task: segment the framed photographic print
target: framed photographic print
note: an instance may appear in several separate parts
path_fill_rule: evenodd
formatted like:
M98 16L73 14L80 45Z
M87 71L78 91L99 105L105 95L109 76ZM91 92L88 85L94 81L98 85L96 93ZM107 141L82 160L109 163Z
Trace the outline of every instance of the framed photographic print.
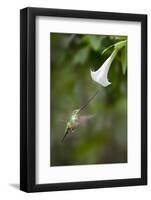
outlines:
M26 8L21 10L20 15L20 128L20 189L27 192L32 192L62 190L96 188L139 185L143 185L147 184L147 16L140 14L134 14L99 12L55 9L39 8Z

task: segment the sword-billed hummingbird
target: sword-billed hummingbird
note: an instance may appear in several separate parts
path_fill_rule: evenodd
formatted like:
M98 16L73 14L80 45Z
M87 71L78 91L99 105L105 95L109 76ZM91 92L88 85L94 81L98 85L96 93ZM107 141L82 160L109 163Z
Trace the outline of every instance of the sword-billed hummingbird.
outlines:
M63 142L65 138L68 134L72 134L78 126L82 123L83 123L90 118L92 117L88 116L80 116L80 112L85 108L87 107L89 103L93 100L96 95L98 94L99 90L97 90L95 94L91 97L88 100L85 104L78 109L74 110L71 115L66 125L66 127L64 135L61 141L63 144Z

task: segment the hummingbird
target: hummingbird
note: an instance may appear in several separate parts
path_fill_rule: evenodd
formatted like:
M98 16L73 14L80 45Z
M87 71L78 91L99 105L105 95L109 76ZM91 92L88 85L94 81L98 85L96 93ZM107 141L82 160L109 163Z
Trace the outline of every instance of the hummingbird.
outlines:
M77 128L80 124L85 124L86 121L92 117L93 116L82 116L80 115L81 111L85 109L88 105L94 98L98 93L99 91L98 89L95 94L91 97L89 98L87 102L78 109L73 110L73 111L66 125L66 126L65 130L64 135L61 141L63 143L64 140L68 134L72 134Z

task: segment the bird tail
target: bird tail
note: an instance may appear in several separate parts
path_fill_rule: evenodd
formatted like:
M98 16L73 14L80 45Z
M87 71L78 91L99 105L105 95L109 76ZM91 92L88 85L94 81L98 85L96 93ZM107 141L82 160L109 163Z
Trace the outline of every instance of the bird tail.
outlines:
M65 138L67 135L69 131L69 129L67 128L63 137L61 141L61 143L63 143Z

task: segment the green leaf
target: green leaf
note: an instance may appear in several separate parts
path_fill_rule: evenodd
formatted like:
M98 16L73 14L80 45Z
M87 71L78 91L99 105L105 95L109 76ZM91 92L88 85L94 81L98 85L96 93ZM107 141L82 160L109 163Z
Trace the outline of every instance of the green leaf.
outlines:
M121 57L122 71L124 75L125 75L127 68L127 50L126 45L123 49L122 47L121 53Z
M84 64L86 61L88 57L89 52L89 48L87 47L83 47L85 48L80 49L75 55L73 59L73 63L76 64Z

